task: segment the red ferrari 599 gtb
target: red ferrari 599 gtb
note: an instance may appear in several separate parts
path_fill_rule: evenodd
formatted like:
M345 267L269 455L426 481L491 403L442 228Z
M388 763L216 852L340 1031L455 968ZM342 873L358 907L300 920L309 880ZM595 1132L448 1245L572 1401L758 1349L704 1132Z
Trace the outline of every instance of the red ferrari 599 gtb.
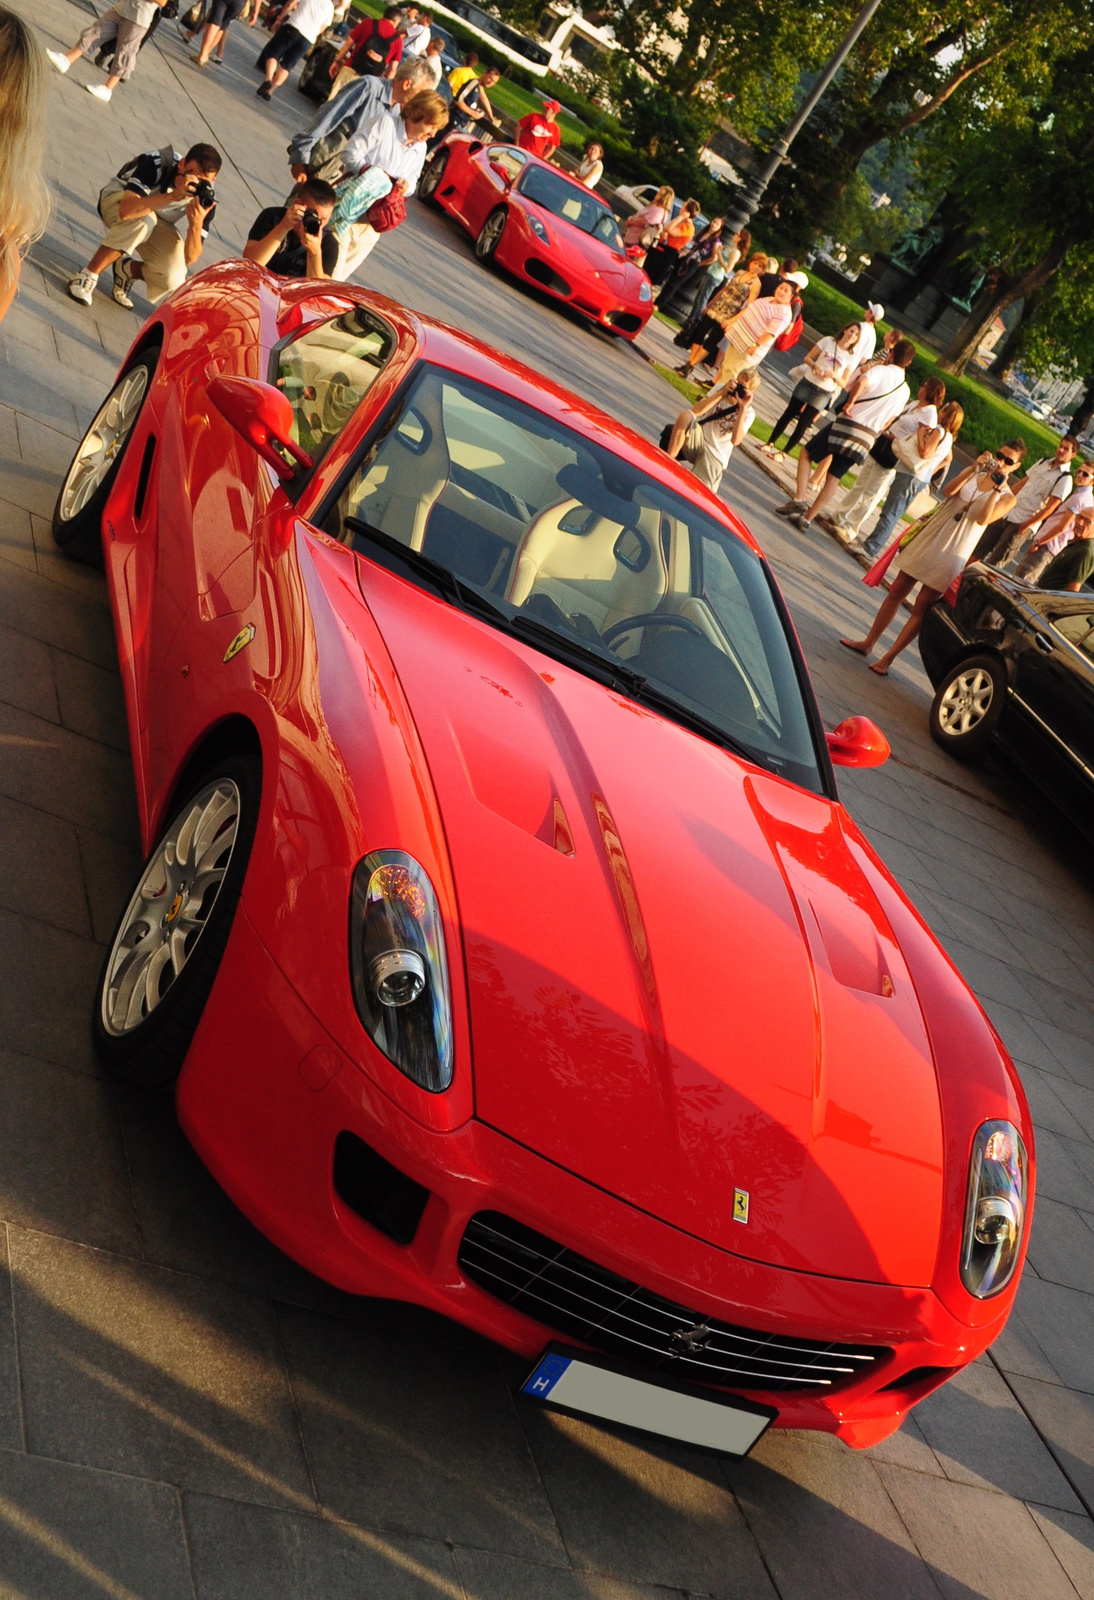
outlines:
M209 268L156 309L76 455L58 497L55 537L75 557L104 561L116 622L147 863L118 922L94 1009L98 1051L118 1074L175 1091L182 1127L229 1195L282 1250L346 1291L419 1301L538 1361L527 1387L561 1406L741 1450L773 1419L868 1445L997 1336L1013 1302L1032 1210L1034 1150L1017 1073L973 996L840 804L831 764L876 765L887 746L863 718L825 734L787 611L763 555L739 520L688 473L602 413L478 342L353 286L278 280L248 263Z

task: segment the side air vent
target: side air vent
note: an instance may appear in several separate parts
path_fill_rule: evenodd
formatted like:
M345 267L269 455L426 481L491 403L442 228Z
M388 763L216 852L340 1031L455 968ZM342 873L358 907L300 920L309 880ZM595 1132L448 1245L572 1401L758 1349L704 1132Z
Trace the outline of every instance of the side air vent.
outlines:
M398 1244L405 1246L412 1242L429 1197L429 1191L405 1175L354 1134L344 1131L336 1138L334 1156L334 1188L347 1206L365 1221Z

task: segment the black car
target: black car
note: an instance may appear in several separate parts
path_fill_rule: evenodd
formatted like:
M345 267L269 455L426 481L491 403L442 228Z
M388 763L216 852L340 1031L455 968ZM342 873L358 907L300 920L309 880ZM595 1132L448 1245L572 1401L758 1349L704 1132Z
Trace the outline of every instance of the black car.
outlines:
M1094 838L1094 591L1051 592L1038 589L978 562L964 572L954 604L941 599L926 613L919 641L923 663L936 692L930 713L930 732L937 743L956 759L973 760L995 740L1089 837Z

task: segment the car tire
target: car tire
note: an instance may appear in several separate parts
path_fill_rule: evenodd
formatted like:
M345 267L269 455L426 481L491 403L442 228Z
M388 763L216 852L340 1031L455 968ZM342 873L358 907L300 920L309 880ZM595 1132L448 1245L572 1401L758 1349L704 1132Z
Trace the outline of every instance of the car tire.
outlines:
M939 746L956 759L966 761L978 759L985 754L1005 709L1008 685L1005 664L996 656L985 653L965 658L946 671L939 682L929 714L930 735Z
M436 197L449 161L449 152L440 150L432 157L420 176L417 192L418 197L423 203L439 208L439 202Z
M497 207L486 219L476 239L474 248L477 258L485 264L492 264L503 238L508 214L504 207Z
M65 476L54 508L52 530L55 543L70 558L91 566L103 565L102 532L103 512L152 383L159 352L145 350L123 372L99 410L80 443Z
M200 778L176 807L157 842L115 929L97 987L93 1020L93 1040L99 1058L114 1075L147 1089L166 1091L174 1086L219 969L236 911L255 834L261 794L261 762L256 755L242 754L221 760ZM202 877L207 879L196 899L192 892Z

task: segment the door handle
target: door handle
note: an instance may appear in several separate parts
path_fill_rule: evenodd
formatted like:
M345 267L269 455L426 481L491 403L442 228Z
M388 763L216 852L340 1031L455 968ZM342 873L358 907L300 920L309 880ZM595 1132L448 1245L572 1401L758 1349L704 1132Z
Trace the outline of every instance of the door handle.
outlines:
M1044 634L1039 633L1035 635L1035 641L1037 648L1047 655L1053 653L1055 649L1054 643Z

